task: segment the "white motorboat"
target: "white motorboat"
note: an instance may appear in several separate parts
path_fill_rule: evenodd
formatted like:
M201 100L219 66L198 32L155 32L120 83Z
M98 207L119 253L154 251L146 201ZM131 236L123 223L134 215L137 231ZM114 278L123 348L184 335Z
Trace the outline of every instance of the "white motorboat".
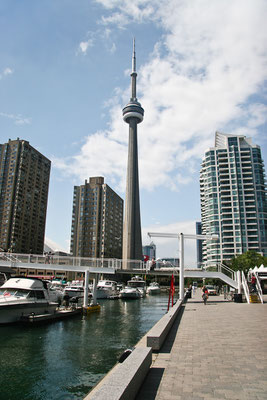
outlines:
M73 281L64 288L63 293L63 299L65 295L69 296L70 298L74 297L79 298L84 296L84 288L83 281L75 280L77 281Z
M117 287L117 283L116 281L106 280L100 280L97 285L97 290L96 295L97 299L106 299L117 295L118 293Z
M147 294L151 295L160 294L161 290L159 284L156 282L151 282L147 289Z
M137 288L129 287L128 284L125 288L120 291L120 298L121 298L128 299L126 298L133 299L137 299L142 297L141 293Z
M120 292L120 297L123 298L137 298L144 297L146 294L146 282L139 277L140 276L136 276L131 279L131 280L127 282L127 284L124 289L123 288Z
M48 290L49 288L49 293L51 301L54 301L60 303L62 302L64 294L64 285L62 284L58 281L53 281L51 282L46 280L44 281L47 285Z
M39 279L33 278L17 277L19 278L11 278L2 285L0 289L0 324L5 324L17 322L24 316L32 315L53 314L59 304L51 299L50 292L45 282Z

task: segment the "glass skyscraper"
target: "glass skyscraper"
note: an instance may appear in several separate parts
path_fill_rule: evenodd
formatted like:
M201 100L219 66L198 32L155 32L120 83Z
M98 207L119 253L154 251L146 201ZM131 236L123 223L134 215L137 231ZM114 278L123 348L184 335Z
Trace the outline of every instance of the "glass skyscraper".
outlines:
M219 241L209 240L203 241L203 262L214 263L229 259L250 250L254 250L267 256L267 207L264 165L261 155L260 147L244 136L237 136L215 132L215 147L208 149L205 153L200 172L200 188L202 233L209 235L215 234L219 235Z

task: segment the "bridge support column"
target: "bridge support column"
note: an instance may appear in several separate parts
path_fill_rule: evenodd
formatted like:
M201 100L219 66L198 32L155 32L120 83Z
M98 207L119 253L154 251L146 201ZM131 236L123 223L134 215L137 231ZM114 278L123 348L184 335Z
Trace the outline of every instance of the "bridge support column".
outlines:
M238 287L238 294L241 294L242 293L242 289L241 291L242 287L241 275L241 271L239 269L236 274Z
M85 273L84 291L84 295L83 306L85 309L88 305L88 293L89 277L89 270L86 270Z
M179 286L179 300L183 300L184 298L184 236L182 232L180 235L180 267Z
M96 274L96 276L93 282L93 294L92 305L97 305L97 286L99 278L99 274Z

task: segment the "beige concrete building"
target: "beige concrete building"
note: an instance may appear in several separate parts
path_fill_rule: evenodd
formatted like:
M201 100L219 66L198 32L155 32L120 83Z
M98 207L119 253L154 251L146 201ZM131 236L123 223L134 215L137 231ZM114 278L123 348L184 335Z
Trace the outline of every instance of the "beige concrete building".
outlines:
M42 254L43 252L45 229L47 206L51 162L44 156L31 146L28 141L17 138L16 140L9 140L8 143L0 144L0 248L5 251L11 251L17 253L25 253Z
M71 241L71 253L74 256L94 258L121 258L122 254L122 240L123 218L123 201L120 196L113 191L104 181L104 177L91 177L88 183L86 179L84 185L74 187L72 220Z

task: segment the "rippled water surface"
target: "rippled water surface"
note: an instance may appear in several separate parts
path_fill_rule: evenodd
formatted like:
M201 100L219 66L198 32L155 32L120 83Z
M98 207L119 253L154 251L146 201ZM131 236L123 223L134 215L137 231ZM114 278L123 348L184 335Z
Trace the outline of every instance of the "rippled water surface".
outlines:
M77 316L67 320L39 326L17 326L0 327L1 350L0 361L0 398L8 400L73 400L82 399L116 362L125 349L134 346L137 342L161 317L167 311L167 295L162 294L137 300L101 300L101 312L84 317Z

